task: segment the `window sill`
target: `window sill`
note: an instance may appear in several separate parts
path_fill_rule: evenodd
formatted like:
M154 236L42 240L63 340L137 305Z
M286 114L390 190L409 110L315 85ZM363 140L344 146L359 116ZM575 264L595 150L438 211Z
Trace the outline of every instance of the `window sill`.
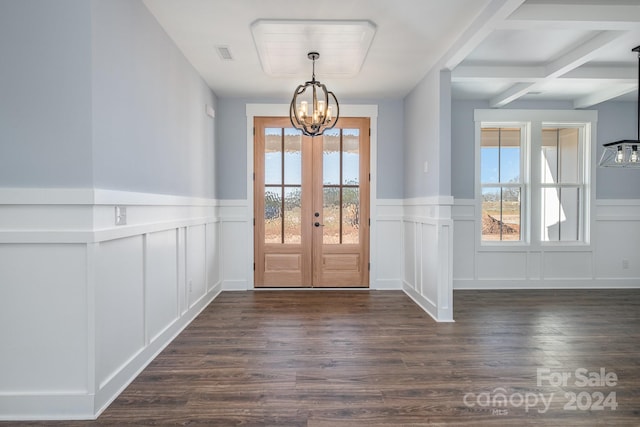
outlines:
M574 243L570 242L546 243L537 243L516 242L512 243L480 244L476 246L476 252L589 252L593 251L592 245L589 243Z

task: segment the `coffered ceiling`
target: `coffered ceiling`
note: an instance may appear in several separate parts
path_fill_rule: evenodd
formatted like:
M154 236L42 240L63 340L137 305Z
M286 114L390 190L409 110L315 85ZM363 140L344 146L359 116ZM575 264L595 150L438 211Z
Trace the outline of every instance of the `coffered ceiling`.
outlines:
M495 107L503 107L518 99L568 100L577 108L586 108L610 99L634 100L636 95L638 55L630 50L640 44L640 0L327 0L316 3L286 0L144 0L147 7L216 94L221 97L288 98L296 86L311 77L311 63L304 52L319 49L321 56L316 65L316 76L341 98L356 99L403 98L433 66L452 70L452 91L454 99L484 99ZM365 24L359 30L346 27L351 23ZM268 44L271 63L265 60L265 49ZM364 50L354 50L360 43ZM272 38L265 42L264 33Z

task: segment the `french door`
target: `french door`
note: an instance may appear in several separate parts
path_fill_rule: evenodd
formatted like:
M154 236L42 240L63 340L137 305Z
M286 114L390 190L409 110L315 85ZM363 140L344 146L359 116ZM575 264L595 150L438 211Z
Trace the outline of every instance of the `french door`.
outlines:
M369 287L369 118L340 118L337 126L318 137L308 137L292 127L288 117L255 117L254 122L255 131L254 142L254 251L255 271L254 278L256 287Z

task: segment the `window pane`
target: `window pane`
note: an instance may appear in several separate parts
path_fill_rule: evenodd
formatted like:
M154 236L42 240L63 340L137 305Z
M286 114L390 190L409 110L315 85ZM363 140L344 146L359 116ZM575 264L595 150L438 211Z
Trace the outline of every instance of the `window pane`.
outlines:
M482 129L481 136L481 183L499 183L499 177L498 173L499 167L498 129Z
M264 214L265 228L265 243L282 243L282 209L281 188L265 188L265 210Z
M482 189L482 240L501 240L501 199L500 188L489 187Z
M560 155L560 183L579 183L579 156L579 130L574 128L559 129Z
M579 229L580 225L580 205L579 188L565 188L560 189L560 205L565 218L560 224L560 241L578 241L580 237Z
M541 241L559 241L559 235L560 223L562 220L560 207L559 188L543 188L541 198L541 209L542 231Z
M301 187L285 187L284 190L285 197L284 204L284 243L301 243Z
M518 183L521 179L521 130L518 128L484 128L481 132L481 182L486 183Z
M520 231L521 227L521 204L520 189L516 187L502 187L502 240L521 240L521 235Z
M580 183L579 175L580 171L579 165L580 157L579 130L576 128L544 128L543 133L541 164L541 171L542 183L548 184L559 183Z
M482 240L489 241L498 241L503 240L516 241L521 240L521 235L520 231L521 227L521 190L517 187L488 187L482 189Z
M543 129L542 134L541 161L541 183L552 184L558 182L558 134L557 129Z
M327 131L323 135L323 185L336 185L340 184L340 129L332 129Z
M520 182L520 147L502 147L500 150L500 183L516 183Z
M359 129L343 129L343 149L342 153L343 157L342 159L343 165L343 185L359 185Z
M359 194L359 188L343 188L342 213L343 217L342 222L342 244L357 244L359 241L359 232L360 220L359 209L360 205Z
M340 215L340 187L323 187L323 221L324 225L323 230L323 244L340 244L340 226L341 222Z
M300 131L296 129L291 128L285 129L284 148L284 184L289 185L301 185L302 160L301 151L301 147L302 135Z
M580 189L577 187L567 187L561 188L542 188L542 241L576 241L580 240L580 224L581 220L580 209Z
M282 184L282 129L278 128L265 128L265 184Z

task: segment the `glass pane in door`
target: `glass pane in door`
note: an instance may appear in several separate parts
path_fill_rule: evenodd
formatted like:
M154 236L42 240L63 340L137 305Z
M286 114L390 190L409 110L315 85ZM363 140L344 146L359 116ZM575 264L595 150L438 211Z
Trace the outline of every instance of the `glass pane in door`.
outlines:
M264 242L267 243L282 243L282 208L281 187L266 187L264 191L265 204L264 205L264 219L265 223Z
M322 161L323 169L323 185L340 185L340 166L341 162L340 135L340 129L332 129L327 131L323 135L323 157Z
M340 228L341 224L340 193L340 187L336 186L323 188L323 220L324 224L323 231L323 244L339 244L340 242L341 229Z
M359 163L360 159L359 152L359 129L343 129L342 158L342 185L359 185Z
M348 187L343 188L342 207L342 244L359 244L360 213L359 210L360 208L359 187Z
M301 243L301 192L301 187L285 187L284 192L284 243L293 243L297 244Z
M282 129L278 128L265 128L265 150L264 154L265 180L265 184L272 185L282 184Z

